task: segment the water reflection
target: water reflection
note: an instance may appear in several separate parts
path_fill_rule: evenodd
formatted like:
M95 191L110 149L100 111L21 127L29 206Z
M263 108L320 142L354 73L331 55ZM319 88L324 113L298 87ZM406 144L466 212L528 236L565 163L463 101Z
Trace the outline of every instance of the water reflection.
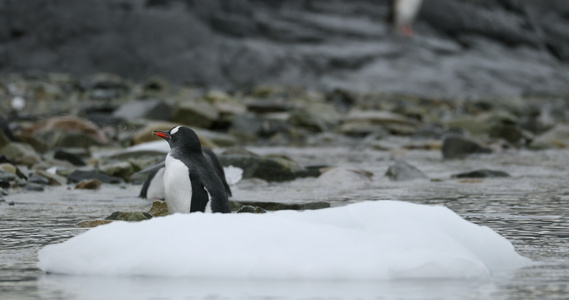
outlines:
M70 299L201 299L387 299L489 299L497 291L495 282L485 280L406 280L384 281L314 281L238 280L176 278L134 277L125 277L117 278L50 275L44 275L39 278L38 285L38 292L48 298L54 295L60 295Z

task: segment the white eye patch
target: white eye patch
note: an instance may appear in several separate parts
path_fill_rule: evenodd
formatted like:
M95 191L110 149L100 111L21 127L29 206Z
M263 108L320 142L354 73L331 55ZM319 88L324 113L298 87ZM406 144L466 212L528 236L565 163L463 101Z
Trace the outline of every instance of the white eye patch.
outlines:
M181 126L177 126L173 128L170 130L170 135L172 135L176 133L179 129Z

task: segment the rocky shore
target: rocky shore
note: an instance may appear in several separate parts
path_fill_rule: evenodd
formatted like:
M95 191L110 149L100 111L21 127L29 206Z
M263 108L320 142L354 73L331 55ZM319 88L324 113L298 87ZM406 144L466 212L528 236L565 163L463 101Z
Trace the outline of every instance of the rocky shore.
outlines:
M158 141L150 134L153 129L168 129L178 124L195 128L203 144L215 151L224 165L243 168L243 179L255 179L251 184L287 182L301 177L317 177L333 186L338 177L364 181L373 176L386 176L395 181L427 178L423 172L405 161L395 161L386 174L371 174L365 170L350 170L330 164L301 164L286 156L262 155L249 151L248 147L284 146L291 147L330 147L339 146L378 151L437 150L442 160L467 159L472 155L481 156L495 152L565 148L569 146L569 97L499 97L467 100L417 97L406 95L378 93L357 93L340 90L325 91L267 85L234 92L201 89L188 85L179 85L158 77L137 83L111 74L77 77L59 73L32 76L13 74L0 76L0 110L5 113L0 117L0 185L2 195L27 192L40 192L48 186L66 186L70 189L97 189L103 185L142 184L145 176L136 173L164 159L164 151L158 151L144 143ZM457 178L480 178L509 175L499 170L475 170L470 174L455 174ZM260 205L246 201L233 208Z

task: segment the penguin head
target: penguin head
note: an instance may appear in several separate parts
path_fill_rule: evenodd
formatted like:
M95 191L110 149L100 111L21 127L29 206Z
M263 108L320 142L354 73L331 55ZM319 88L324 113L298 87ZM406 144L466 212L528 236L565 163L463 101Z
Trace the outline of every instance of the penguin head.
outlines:
M153 131L153 135L155 135L162 138L168 142L172 150L181 150L184 152L192 152L201 153L202 150L200 141L196 133L191 129L187 127L181 126L177 126L167 131L163 131L159 130Z

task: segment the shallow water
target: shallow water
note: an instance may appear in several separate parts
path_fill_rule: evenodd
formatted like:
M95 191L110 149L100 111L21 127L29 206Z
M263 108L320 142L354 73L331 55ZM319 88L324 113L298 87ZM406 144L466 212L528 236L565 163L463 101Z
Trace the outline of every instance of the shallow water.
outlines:
M139 186L106 186L98 191L76 191L66 187L50 188L46 192L13 194L5 198L6 202L0 203L0 294L2 299L287 299L560 299L569 298L569 189L567 178L569 174L569 151L561 150L540 152L518 151L500 153L462 160L442 161L438 151L385 152L346 147L331 148L252 148L260 154L285 154L305 165L330 165L364 169L375 174L370 183L362 179L331 186L315 178L298 179L292 182L268 184L257 180L244 180L233 188L236 200L245 200L294 202L327 201L334 205L369 200L391 199L446 206L472 222L490 227L511 241L519 253L537 262L532 266L478 280L394 280L381 282L351 281L274 281L214 280L183 278L105 278L75 276L47 275L36 268L37 252L43 245L60 242L84 231L74 226L77 222L88 219L102 218L117 210L148 210L150 203L137 198ZM420 180L409 182L392 182L383 175L394 158L402 159L416 166L434 180ZM463 180L449 179L452 174L481 168L499 169L507 172L513 177L481 180Z

